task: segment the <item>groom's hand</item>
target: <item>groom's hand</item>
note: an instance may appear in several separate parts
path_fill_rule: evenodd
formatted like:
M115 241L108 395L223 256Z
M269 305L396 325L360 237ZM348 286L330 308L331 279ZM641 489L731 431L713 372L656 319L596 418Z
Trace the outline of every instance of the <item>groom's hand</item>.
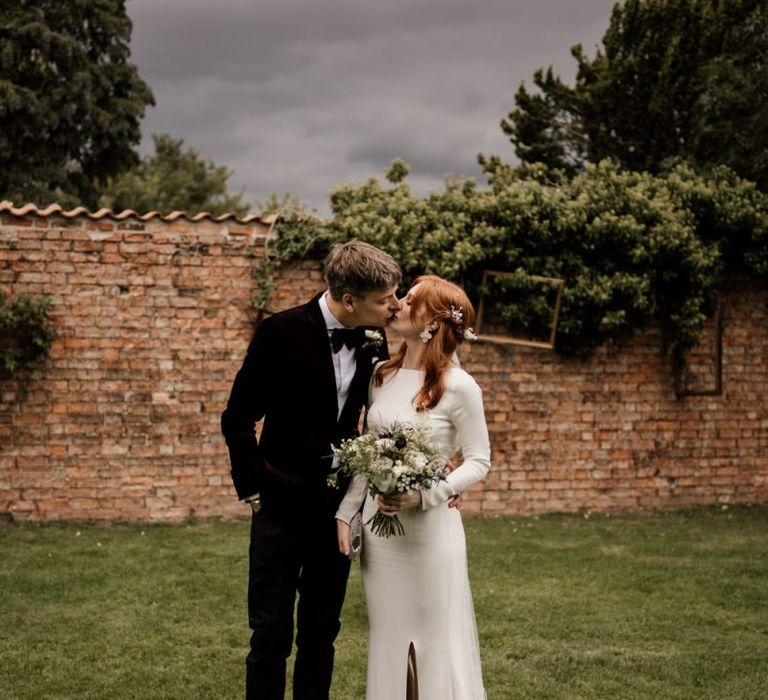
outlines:
M348 557L351 549L350 536L351 529L349 524L339 519L336 519L338 543L339 551Z
M459 450L446 462L445 467L446 472L449 473L459 466L463 461L463 456L460 450ZM457 494L448 499L448 507L460 510L462 502L462 494Z

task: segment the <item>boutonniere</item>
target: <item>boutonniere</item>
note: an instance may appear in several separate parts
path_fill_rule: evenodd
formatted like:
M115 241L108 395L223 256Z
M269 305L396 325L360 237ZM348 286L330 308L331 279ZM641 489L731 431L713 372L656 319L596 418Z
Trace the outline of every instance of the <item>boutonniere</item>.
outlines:
M360 348L363 350L372 349L380 350L384 341L384 336L379 330L367 329L364 332L364 338Z

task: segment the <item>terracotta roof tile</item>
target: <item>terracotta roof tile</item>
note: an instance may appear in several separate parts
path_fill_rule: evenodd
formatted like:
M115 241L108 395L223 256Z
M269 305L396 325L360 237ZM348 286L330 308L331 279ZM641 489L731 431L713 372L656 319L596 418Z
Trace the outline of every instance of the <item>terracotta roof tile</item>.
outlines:
M13 216L37 215L44 218L55 215L70 219L83 216L93 220L107 219L119 221L129 218L133 218L144 222L155 219L167 222L183 219L193 222L204 220L211 220L215 222L222 222L231 220L238 223L245 224L256 222L270 224L269 217L263 219L258 215L250 215L243 217L239 217L232 213L228 213L216 216L209 212L202 212L192 215L182 211L176 211L163 215L156 211L140 214L133 210L125 210L118 213L104 207L93 213L84 207L78 207L65 211L59 204L52 204L43 209L34 204L30 203L15 208L11 201L0 201L0 213L7 213Z

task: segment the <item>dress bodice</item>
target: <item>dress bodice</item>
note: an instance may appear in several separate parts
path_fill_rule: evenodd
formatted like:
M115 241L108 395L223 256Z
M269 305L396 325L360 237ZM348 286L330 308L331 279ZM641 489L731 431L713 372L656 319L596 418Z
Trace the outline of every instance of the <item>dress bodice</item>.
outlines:
M490 446L482 401L482 391L472 377L461 368L451 367L444 376L444 392L439 402L429 411L417 412L413 401L423 382L424 371L401 369L387 376L379 388L371 384L367 417L367 430L377 432L388 428L394 423L427 423L430 430L432 443L447 459L461 449L463 463L448 475L446 480L422 492L422 507L426 509L438 505L482 480L490 469ZM364 481L357 480L350 488L336 516L347 522L362 503L365 491Z
M367 413L367 429L376 433L387 429L395 423L427 424L430 431L432 444L448 459L456 450L457 430L451 420L451 404L454 399L449 388L437 405L431 410L419 413L413 406L413 400L420 388L424 374L421 370L406 370L402 369L388 376L381 387L371 387L369 394L369 405Z

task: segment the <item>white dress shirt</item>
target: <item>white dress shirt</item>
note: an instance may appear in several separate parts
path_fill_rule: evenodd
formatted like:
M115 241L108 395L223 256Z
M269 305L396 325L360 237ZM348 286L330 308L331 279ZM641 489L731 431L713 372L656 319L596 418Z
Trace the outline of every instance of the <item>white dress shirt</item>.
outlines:
M338 408L337 421L340 416L347 398L350 385L356 369L355 351L343 344L339 351L334 353L331 349L336 380ZM331 346L331 331L336 328L347 328L338 321L329 309L327 299L328 291L319 298L319 304L328 332L328 342Z

